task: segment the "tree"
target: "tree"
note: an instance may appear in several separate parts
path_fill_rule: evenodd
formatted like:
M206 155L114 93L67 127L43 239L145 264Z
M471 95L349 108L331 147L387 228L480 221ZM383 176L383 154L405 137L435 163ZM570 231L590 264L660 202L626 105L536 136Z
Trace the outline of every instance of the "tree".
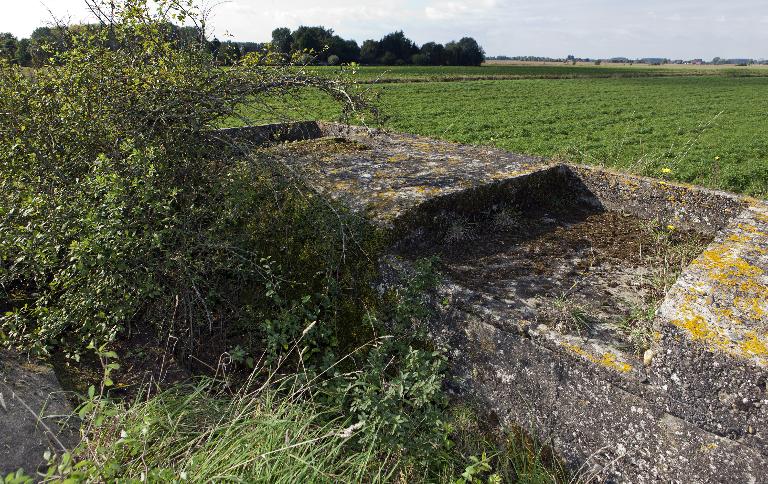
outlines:
M413 55L417 54L419 50L415 43L406 37L403 31L397 31L386 35L380 40L378 44L381 57L380 59L383 64L394 64L399 61L403 63L410 63Z
M445 56L445 61L447 65L461 65L462 56L461 53L461 48L457 42L451 41L446 44L444 52Z
M242 55L244 56L247 54L255 52L267 52L267 47L264 43L250 42L240 42L239 44Z
M338 57L340 63L360 62L360 48L354 40L346 40L335 34L330 40L330 44L328 50L328 56L334 55Z
M30 64L35 67L40 67L49 63L53 60L56 55L65 51L69 48L69 29L59 26L54 27L40 27L34 30L30 37L29 46Z
M376 64L378 61L380 49L378 41L373 40L365 40L360 49L360 62L364 64Z
M182 26L180 27L169 23L170 37L168 37L177 44L179 48L192 48L202 46L204 41L202 37L203 34L200 28L193 26Z
M291 34L292 40L292 48L294 52L309 52L313 53L317 61L323 62L327 59L328 53L328 48L332 42L333 34L333 30L325 28L321 26L301 26Z
M220 50L222 45L221 41L217 38L214 37L211 41L207 43L207 47L210 53L212 54L213 58L217 58L219 51Z
M424 56L425 61L425 65L434 65L432 66L444 65L446 60L445 47L441 44L433 42L430 42L423 44L420 50L420 54Z
M485 61L485 52L473 37L464 37L458 42L461 52L461 65L479 66Z
M386 51L382 57L378 59L378 63L385 65L396 65L400 62L402 62L402 59L398 58L394 53L390 51Z
M18 41L16 52L16 59L15 61L18 65L27 67L31 66L32 58L30 52L30 40L25 38Z
M484 51L474 39L470 37L465 37L458 42L449 42L445 47L445 56L447 65L461 65L476 66L481 64L485 59L485 55Z
M430 65L428 59L425 55L421 53L416 53L418 54L414 54L411 58L411 64L419 66L423 66Z
M272 31L272 45L274 50L280 53L285 54L290 54L292 50L292 35L290 29L286 27L280 27L282 28L277 28Z
M0 58L15 62L17 57L18 39L13 35L9 33L0 33Z

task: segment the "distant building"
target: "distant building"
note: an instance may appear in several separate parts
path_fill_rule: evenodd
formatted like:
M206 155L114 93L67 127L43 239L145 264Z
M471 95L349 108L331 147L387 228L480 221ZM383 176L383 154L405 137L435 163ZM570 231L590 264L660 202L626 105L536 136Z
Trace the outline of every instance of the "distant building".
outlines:
M692 65L703 65L704 63L703 59L693 59L691 62Z

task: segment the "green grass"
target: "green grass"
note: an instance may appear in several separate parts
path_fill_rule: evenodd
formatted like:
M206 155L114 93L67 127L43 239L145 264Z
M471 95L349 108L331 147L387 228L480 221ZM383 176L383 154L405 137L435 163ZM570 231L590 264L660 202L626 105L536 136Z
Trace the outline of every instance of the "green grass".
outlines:
M639 65L617 65L605 64L598 66L591 64L564 65L508 64L493 64L476 67L462 66L364 66L357 69L359 79L364 81L395 82L469 80L487 79L491 80L510 79L562 79L585 78L636 78L659 77L699 76L744 77L768 77L768 66L737 67L733 66L692 66L670 65L661 66ZM327 67L310 67L309 70L320 73L329 73L338 72L339 68Z
M631 172L709 186L761 197L768 195L768 78L688 77L665 77L661 78L551 79L389 84L367 88L379 89L387 128L465 143L491 145L521 153L563 158L574 162L608 166ZM302 109L293 112L292 117L306 119L332 119L338 114L320 96L307 98ZM271 119L262 109L251 108L243 110L251 122L262 122Z
M474 410L466 405L455 405L446 415L446 424L452 428L450 449L438 448L424 460L400 451L392 452L374 442L362 444L356 439L368 423L356 423L337 406L314 402L309 388L289 378L279 392L266 386L253 391L228 392L220 383L205 377L195 382L177 386L148 398L126 404L95 398L96 407L85 414L84 438L74 452L52 461L48 476L51 480L73 482L219 482L263 482L267 483L322 482L456 482L467 471L476 478L498 477L501 482L548 483L567 482L567 476L548 449L514 432L493 434L484 429Z

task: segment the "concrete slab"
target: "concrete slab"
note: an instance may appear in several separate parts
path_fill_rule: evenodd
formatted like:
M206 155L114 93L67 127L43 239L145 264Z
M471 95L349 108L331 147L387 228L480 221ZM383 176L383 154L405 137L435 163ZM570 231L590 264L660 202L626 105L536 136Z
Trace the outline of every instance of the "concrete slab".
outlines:
M437 316L431 323L432 335L450 349L452 391L480 399L501 423L519 426L552 444L572 468L599 479L626 482L766 482L768 471L768 204L728 193L518 155L486 147L471 147L414 136L318 123L227 131L223 134L241 142L290 139L299 141L274 145L268 154L310 180L315 188L359 211L392 235L392 248L380 257L384 282L395 285L417 257L440 254L444 278L433 299Z
M78 424L72 415L72 408L51 367L23 357L15 353L4 350L0 352L0 477L23 468L28 475L32 475L45 464L44 455L46 451L56 454L74 447L78 440Z

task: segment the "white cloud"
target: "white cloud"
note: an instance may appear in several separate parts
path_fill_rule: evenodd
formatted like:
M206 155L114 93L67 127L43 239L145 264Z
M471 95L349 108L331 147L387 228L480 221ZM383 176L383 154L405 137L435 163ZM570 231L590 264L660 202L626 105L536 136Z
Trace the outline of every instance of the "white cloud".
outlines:
M427 19L440 21L445 20L451 20L466 19L469 17L483 16L500 7L500 3L496 0L480 0L478 1L462 1L432 2L424 8L424 13Z

